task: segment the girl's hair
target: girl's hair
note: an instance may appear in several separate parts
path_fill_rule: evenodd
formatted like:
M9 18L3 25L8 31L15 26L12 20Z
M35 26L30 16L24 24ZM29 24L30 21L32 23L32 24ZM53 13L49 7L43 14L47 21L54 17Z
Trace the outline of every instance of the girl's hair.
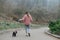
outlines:
M29 18L29 12L25 12L25 15L26 13Z

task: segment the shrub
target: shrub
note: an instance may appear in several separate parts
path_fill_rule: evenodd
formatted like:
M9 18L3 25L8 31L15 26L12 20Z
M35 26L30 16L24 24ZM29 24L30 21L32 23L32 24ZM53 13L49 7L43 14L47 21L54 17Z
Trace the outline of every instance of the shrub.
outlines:
M50 21L49 24L49 28L51 32L51 33L60 35L60 20L55 20L57 21Z

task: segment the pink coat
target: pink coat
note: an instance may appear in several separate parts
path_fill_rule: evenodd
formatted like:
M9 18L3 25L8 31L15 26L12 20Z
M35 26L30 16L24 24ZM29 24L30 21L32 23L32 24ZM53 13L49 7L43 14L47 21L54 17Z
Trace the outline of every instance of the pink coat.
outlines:
M29 25L32 21L32 17L29 13L29 17L26 15L24 15L22 19L25 25Z

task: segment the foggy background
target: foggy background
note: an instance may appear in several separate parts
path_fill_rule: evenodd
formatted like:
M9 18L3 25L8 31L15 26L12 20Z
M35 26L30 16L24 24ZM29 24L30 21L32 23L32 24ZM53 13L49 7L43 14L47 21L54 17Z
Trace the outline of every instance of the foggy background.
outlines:
M13 17L21 18L26 11L30 12L33 17L34 22L38 21L36 22L41 23L48 23L48 21L53 20L60 19L60 0L0 0L0 20L4 20L2 19L7 20L12 20Z

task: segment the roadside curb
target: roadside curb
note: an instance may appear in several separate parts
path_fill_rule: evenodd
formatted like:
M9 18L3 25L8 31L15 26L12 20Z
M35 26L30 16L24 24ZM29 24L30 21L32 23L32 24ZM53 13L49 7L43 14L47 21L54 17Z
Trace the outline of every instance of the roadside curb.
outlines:
M60 40L60 36L58 35L56 35L49 32L51 31L47 30L46 29L45 34L46 34L50 35L56 38L59 38Z

